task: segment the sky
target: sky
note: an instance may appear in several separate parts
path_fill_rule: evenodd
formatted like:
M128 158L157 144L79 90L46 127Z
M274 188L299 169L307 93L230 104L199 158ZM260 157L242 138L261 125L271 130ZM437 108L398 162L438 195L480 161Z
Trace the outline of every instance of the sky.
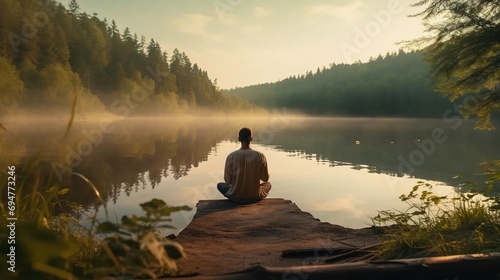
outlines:
M90 14L97 13L99 18L114 19L122 32L128 26L132 33L146 37L147 42L154 38L169 55L176 48L186 53L192 63L197 63L200 68L207 71L212 80L217 79L217 83L220 88L226 89L282 80L290 76L304 74L308 71L315 72L317 68L329 67L333 63L352 63L358 61L366 62L372 57L396 51L402 47L396 43L417 38L423 36L423 28L420 18L412 18L407 15L418 13L421 9L409 6L417 0L259 0L149 0L145 1L133 0L78 0L81 10ZM66 7L70 0L60 0Z

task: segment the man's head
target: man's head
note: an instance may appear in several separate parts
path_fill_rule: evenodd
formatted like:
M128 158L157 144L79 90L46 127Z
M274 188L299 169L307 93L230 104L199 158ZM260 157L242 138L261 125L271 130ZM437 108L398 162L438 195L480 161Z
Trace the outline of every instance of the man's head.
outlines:
M252 133L251 129L247 128L243 128L239 131L239 135L238 140L243 143L247 143L248 144L253 140Z

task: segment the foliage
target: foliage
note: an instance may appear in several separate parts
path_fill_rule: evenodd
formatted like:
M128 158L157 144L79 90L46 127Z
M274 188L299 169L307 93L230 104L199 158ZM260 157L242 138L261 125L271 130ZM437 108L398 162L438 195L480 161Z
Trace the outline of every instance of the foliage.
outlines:
M414 43L431 43L425 50L426 59L432 66L434 79L438 90L442 92L452 101L459 100L462 115L466 118L477 115L479 128L492 129L491 114L500 108L500 2L487 0L421 0L413 5L419 7L425 7L423 11L414 16L422 16L427 31L431 36L414 41ZM435 194L430 184L421 182L407 195L403 195L399 198L410 206L404 211L385 210L371 219L375 225L390 225L387 239L375 254L382 259L491 252L500 250L500 197L494 195L495 184L500 178L500 161L482 163L488 170L483 174L489 176L485 190L459 194L455 197L441 196ZM470 182L461 186L471 186ZM421 187L425 189L417 193Z
M379 211L378 215L371 219L375 226L388 226L388 231L385 240L375 253L377 259L391 259L436 256L475 253L486 253L500 250L500 212L498 212L498 198L493 197L485 198L477 193L461 193L454 197L436 195L430 183L419 182L408 195L401 195L400 199L410 206L404 211L387 210Z
M115 224L106 221L98 225L95 213L91 213L80 206L69 202L62 198L71 192L70 188L63 187L59 184L52 183L50 179L44 183L37 174L37 159L32 159L23 170L16 173L18 181L15 200L17 218L16 225L16 261L15 274L5 269L0 272L1 279L59 279L98 278L105 275L146 274L154 279L159 274L174 274L177 270L176 261L184 256L182 248L178 243L164 240L158 237L157 230L162 227L170 227L168 216L173 212L190 209L186 207L169 207L162 200L155 199L140 205L147 214L140 216L124 217L121 223ZM2 203L0 203L0 220L7 225L8 210L5 203L6 191L6 174L0 174ZM3 241L0 245L0 261L6 263L11 244ZM86 182L100 200L100 195L95 186L81 174L74 173ZM1 236L9 236L8 227L2 227L0 231ZM95 233L110 233L117 228L116 234L104 236ZM85 227L80 223L86 219L90 225Z
M421 17L430 36L416 41L418 43L430 44L425 51L426 59L433 68L433 77L437 85L437 89L452 101L459 100L461 104L462 113L464 117L478 116L478 128L493 129L490 119L493 111L500 111L500 2L488 0L421 0L413 5L417 7L424 7L423 11L415 15Z
M181 246L175 242L161 238L154 232L161 227L173 228L169 224L164 224L171 221L169 217L172 212L191 209L187 206L181 207L170 207L163 201L158 199L154 199L148 202L140 204L142 210L146 212L145 216L123 216L120 223L103 222L97 228L97 233L104 233L109 235L103 240L103 244L106 254L101 254L98 259L93 261L108 263L110 262L114 265L98 272L110 273L118 271L122 273L139 273L148 275L154 277L158 274L173 274L177 273L178 269L176 261L186 256L185 255Z
M305 75L293 76L278 82L257 85L229 90L228 94L245 98L258 105L268 107L285 107L312 114L374 116L442 117L443 113L450 107L448 100L434 93L434 86L429 78L430 68L424 63L421 51L407 53L401 50L398 54L388 54L384 57L380 56L366 63L344 64L332 64L330 68L319 69L314 73L308 71Z
M9 279L13 276L18 279L51 279L55 277L63 279L73 279L73 265L74 257L88 252L89 247L96 245L94 237L90 238L87 233L79 224L78 220L71 216L71 213L76 214L75 208L65 204L61 198L68 193L69 189L54 185L49 181L45 187L36 170L37 162L36 158L28 162L25 168L16 172L15 211L17 219L15 229L16 234L15 245L16 259L15 274L5 269L0 272L1 279ZM2 224L9 224L7 219L9 213L5 203L7 194L7 181L6 174L1 173L0 178L1 185L0 192L2 199L0 210ZM10 250L10 245L3 241L0 247L2 253L0 258L2 262L6 262L6 255ZM54 214L62 207L68 207L67 214ZM1 227L0 234L7 236L9 228Z
M80 113L94 107L98 99L112 109L123 96L133 95L137 88L147 92L147 97L134 100L142 109L136 112L151 112L151 104L156 105L157 112L172 112L204 107L237 111L224 102L228 98L209 77L207 72L191 62L186 54L175 49L170 57L153 38L147 45L145 38L131 33L129 27L120 32L117 22L98 19L97 14L90 15L81 11L77 1L71 1L68 9L54 0L33 1L29 0L1 0L0 23L0 66L0 85L2 89L0 93L0 104L5 100L11 100L13 96L26 95L23 105L42 106L52 107L59 105L63 108L70 106L74 96L86 91L91 98L86 102L86 97L79 98L79 102L87 105L77 107ZM245 110L256 110L255 106L244 101L231 99L230 103L234 103ZM25 26L33 21L37 24L31 28ZM103 104L97 104L99 109L104 109ZM3 91L3 86L13 91ZM47 18L42 21L35 21L42 17ZM155 102L161 98L160 104Z
M10 106L14 106L21 101L24 89L24 84L20 78L17 69L11 64L9 60L1 56L0 57L0 108L7 108ZM0 109L0 114L1 114L3 109Z
M487 187L487 190L492 190L495 188L495 184L496 182L500 182L500 160L496 160L490 162L486 161L481 164L486 170L483 174L483 175L488 176L488 178L485 182ZM500 205L500 201L498 204Z
M490 161L485 161L481 163L481 165L484 171L481 175L486 177L485 183L485 187L478 189L477 184L468 184L470 189L474 192L479 192L484 194L488 196L490 201L494 203L493 208L500 210L500 160L494 160Z

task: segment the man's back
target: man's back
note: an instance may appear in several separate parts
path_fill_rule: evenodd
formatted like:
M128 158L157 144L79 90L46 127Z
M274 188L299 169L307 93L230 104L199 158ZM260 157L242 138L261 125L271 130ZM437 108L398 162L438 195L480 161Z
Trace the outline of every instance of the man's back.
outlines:
M267 196L267 193L262 193L262 189L260 186L260 180L267 182L269 177L266 157L261 153L250 148L246 149L240 149L233 152L227 156L224 176L225 182L230 185L230 188L225 195L226 196L234 200L256 200L261 198Z

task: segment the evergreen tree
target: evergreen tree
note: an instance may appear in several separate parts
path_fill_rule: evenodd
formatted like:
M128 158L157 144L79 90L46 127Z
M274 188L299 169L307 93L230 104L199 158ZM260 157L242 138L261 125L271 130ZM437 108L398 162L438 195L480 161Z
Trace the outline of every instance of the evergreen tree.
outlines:
M2 8L0 10L0 55L7 57L14 57L18 50L20 44L26 40L22 36L21 28L22 24L22 9L19 1L15 0L0 0L0 4Z
M15 66L11 64L9 60L1 56L0 57L0 90L1 88L0 97L0 108L8 108L15 105L20 102L23 95L24 88L24 84L20 78L19 74ZM2 113L0 110L0 114Z
M228 93L245 98L261 106L272 107L285 107L312 114L378 116L442 117L442 113L450 107L449 103L442 97L434 93L434 86L429 78L430 68L423 62L423 56L421 52L400 52L396 54L389 54L383 58L374 60L367 63L358 63L350 65L342 64L331 64L330 68L316 71L316 73L307 70L306 75L293 76L275 83L269 83L230 90Z
M470 98L462 98L462 112L465 117L479 116L478 126L482 128L492 128L490 120L492 112L500 110L500 2L488 0L424 0L416 3L415 6L424 7L424 10L416 15L422 17L426 27L426 31L434 35L429 39L431 44L426 50L426 57L433 69L433 77L436 82L438 90L443 93L452 101L465 96Z
M201 70L197 65L193 66L188 56L176 49L170 58L153 38L148 45L144 36L133 35L128 27L120 33L117 22L112 20L110 25L106 19L100 20L94 12L92 15L82 12L76 0L71 1L68 9L54 0L0 0L0 87L0 104L12 104L19 103L40 107L47 106L70 106L74 96L80 93L79 108L103 108L96 96L103 102L109 105L118 100L125 100L138 91L146 91L147 97L142 100L143 109L136 112L150 112L152 107L161 112L171 112L196 108L199 104L203 106L226 106L235 99L226 96L212 84L206 72ZM50 10L50 21L39 28L33 29L29 39L24 38L23 29L24 24L23 17L29 17L40 11L40 4ZM238 105L250 110L255 107L238 98Z
M71 0L71 3L70 1L68 8L69 6L69 9L70 13L74 15L78 15L80 12L80 7L76 0Z

